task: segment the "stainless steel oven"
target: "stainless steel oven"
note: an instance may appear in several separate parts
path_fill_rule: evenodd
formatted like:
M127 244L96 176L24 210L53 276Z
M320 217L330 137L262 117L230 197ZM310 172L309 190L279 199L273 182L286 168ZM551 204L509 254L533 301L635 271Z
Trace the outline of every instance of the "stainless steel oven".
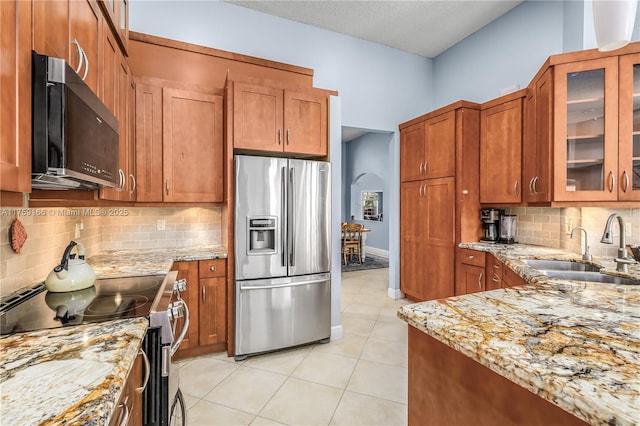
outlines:
M143 394L143 424L151 426L170 425L186 425L185 406L179 387L178 367L172 364L172 358L187 333L189 325L189 310L179 294L187 289L185 280L176 281L177 271L164 275L142 276L97 280L94 287L75 292L59 293L47 292L43 284L22 289L0 299L0 335L126 318L147 317L150 325L141 346L149 361L149 378ZM185 318L181 329L176 330L177 320L180 316Z

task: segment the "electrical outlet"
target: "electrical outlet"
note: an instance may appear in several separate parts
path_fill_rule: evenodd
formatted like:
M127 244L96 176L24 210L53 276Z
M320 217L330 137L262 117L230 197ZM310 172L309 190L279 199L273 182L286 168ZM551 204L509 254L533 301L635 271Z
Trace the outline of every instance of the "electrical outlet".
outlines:
M162 219L158 219L160 220L157 220L157 230L162 231L166 230L166 220Z
M566 217L565 220L565 233L566 235L570 235L573 228L573 219L568 217Z
M76 223L74 227L74 238L80 238L81 234L81 230L83 230L84 229L83 224L83 222L78 222L80 223Z

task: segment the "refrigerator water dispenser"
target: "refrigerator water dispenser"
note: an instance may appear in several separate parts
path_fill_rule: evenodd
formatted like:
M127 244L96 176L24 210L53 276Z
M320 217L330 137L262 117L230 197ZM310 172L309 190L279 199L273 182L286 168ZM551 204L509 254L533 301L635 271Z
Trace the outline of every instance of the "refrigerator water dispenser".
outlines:
M247 254L268 254L276 252L276 232L277 230L275 217L248 217L247 220L248 235Z

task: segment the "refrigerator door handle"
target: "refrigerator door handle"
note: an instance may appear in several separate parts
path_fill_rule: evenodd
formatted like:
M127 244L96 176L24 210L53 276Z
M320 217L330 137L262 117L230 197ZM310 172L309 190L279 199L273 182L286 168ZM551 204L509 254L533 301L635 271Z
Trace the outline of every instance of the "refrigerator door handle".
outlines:
M295 168L290 166L289 175L288 202L289 213L288 214L288 228L287 232L289 240L288 246L289 254L289 266L295 266L295 247L294 240L295 242L294 233L294 222L295 200L295 189L294 185L295 177Z
M312 284L324 283L328 281L326 279L321 279L305 281L294 283L279 284L266 286L240 286L240 291L253 290L260 290L280 288L289 287L294 287Z
M289 233L284 231L288 229L287 204L285 194L287 194L286 173L286 167L282 167L281 172L281 222L280 233L282 254L281 257L281 266L286 267L287 256L288 250L286 236Z

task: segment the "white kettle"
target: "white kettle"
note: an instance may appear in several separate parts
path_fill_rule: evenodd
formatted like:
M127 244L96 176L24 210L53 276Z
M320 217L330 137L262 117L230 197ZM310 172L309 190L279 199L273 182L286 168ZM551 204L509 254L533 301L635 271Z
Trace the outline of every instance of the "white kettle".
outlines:
M45 285L48 291L53 292L65 292L81 290L93 286L96 279L96 275L90 265L85 262L85 251L83 245L72 240L65 250L60 263L49 274L45 281ZM77 247L78 258L71 254L74 247Z

